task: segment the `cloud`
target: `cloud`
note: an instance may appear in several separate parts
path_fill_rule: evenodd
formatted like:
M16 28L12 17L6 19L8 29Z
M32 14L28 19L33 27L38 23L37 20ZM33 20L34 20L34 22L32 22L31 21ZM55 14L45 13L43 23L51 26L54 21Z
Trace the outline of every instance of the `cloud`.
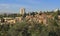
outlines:
M9 12L7 13L11 12L18 13L21 7L23 7L29 9L29 7L32 7L30 5L26 5L20 4L0 4L0 13L3 12L3 13L7 12L5 13Z
M19 12L20 7L28 8L27 9L27 10L31 10L35 8L35 6L38 6L40 2L35 0L25 0L21 2L20 0L19 0L19 4L17 3L0 3L0 12ZM24 2L25 2L25 3L24 4Z
M18 10L17 9L21 6L17 4L0 4L0 13L3 12L3 13L8 12L18 12Z

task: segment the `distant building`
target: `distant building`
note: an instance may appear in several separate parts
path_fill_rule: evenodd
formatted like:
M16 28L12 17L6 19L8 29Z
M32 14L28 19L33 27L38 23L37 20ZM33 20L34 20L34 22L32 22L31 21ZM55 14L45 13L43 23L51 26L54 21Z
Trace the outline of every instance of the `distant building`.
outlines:
M16 22L21 22L22 21L22 17L15 17Z
M60 19L60 15L58 15L58 19Z
M25 14L25 8L20 8L20 14L23 15Z
M13 18L8 17L4 17L5 22L4 20L5 23L10 23L11 24L16 23L15 19Z

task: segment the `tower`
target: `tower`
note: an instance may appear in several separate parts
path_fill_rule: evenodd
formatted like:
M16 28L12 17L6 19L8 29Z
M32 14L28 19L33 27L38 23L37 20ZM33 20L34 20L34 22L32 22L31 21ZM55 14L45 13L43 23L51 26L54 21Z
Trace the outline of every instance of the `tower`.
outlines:
M23 15L25 14L25 8L20 8L20 14Z

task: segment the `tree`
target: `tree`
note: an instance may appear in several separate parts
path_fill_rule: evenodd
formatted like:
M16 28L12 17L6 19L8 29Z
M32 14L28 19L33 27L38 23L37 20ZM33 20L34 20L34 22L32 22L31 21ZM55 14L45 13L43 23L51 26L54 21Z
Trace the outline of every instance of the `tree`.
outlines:
M10 34L12 36L17 36L20 35L20 36L26 35L27 36L28 34L28 27L26 22L24 21L25 22L17 23L11 28L10 29L8 32L8 34ZM22 35L19 34L24 34Z

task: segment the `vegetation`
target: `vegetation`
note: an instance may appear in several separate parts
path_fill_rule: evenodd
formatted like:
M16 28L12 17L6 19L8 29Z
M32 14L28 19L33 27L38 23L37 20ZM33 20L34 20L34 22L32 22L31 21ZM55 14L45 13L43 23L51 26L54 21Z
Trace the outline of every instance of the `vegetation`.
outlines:
M48 22L47 26L43 24L32 21L31 23L27 23L25 20L22 22L18 22L13 25L11 24L6 24L0 25L0 36L60 36L60 24L59 26L60 22L59 24L56 20L58 20L57 17L57 13L56 12L51 15L54 16L54 19L51 18L50 20L48 17ZM35 13L31 13L34 15L35 15ZM48 14L49 14L49 13L48 12ZM3 20L3 19L2 18L2 20Z
M0 36L60 36L60 25L58 25L58 24L55 20L49 19L47 20L49 20L48 23L49 21L48 25L49 26L47 26L43 24L38 23L31 21L34 23L30 23L32 24L25 22L27 21L20 22L22 23L19 22L13 25L12 24L8 24L0 25Z

